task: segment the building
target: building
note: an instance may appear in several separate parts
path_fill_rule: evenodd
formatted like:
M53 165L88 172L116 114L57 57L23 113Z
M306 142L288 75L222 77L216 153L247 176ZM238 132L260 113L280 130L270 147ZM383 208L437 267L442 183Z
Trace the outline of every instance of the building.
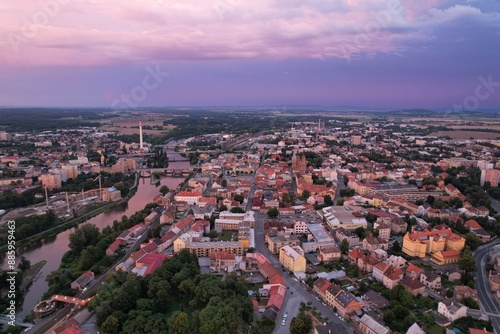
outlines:
M444 317L451 322L452 322L460 318L468 316L467 315L467 307L460 303L452 301L443 301L445 302L440 301L438 304L438 308L437 310L438 314Z
M287 245L290 246L299 246L300 242L298 238L294 235L286 235L282 236L277 236L271 237L271 236L267 238L268 244L268 248L271 253L275 255L279 253L279 250L283 247Z
M286 245L280 249L279 256L279 260L282 265L288 270L294 272L306 272L306 261L303 250L298 246L290 246Z
M349 242L349 246L350 248L355 247L359 245L359 237L355 232L351 231L341 227L336 230L335 231L335 237L337 241L338 241L340 245L343 241L343 240L347 240Z
M407 330L406 334L426 334L424 330L416 323L415 323Z
M477 301L479 301L478 299L477 290L473 289L468 286L462 286L454 286L454 295L456 299L460 300L463 298L471 298Z
M377 229L379 233L378 237L384 239L384 240L388 240L390 238L391 232L391 226L383 223L379 223L375 222L374 224L374 228L376 231Z
M86 271L79 277L74 281L71 284L71 288L75 290L82 291L84 288L86 286L93 281L95 277L93 272L91 271Z
M491 186L494 187L498 187L499 182L500 178L500 170L496 169L482 169L481 172L481 176L480 183L482 187L486 182L490 182Z
M451 264L452 263L458 263L458 262L460 258L460 252L456 250L450 250L446 251L439 251L431 255L431 261L439 265Z
M368 304L376 308L381 309L388 307L390 303L388 299L387 299L379 293L373 290L368 290L364 295L363 299L368 302Z
M383 273L383 279L382 281L384 286L389 289L392 289L397 286L397 284L401 281L403 277L403 273L401 269L400 268L396 268L391 265L389 265L389 266Z
M202 196L202 194L198 192L193 192L184 191L180 192L174 196L174 200L180 202L185 202L189 205L198 205L199 201L199 200Z
M434 253L446 250L454 250L461 251L465 246L465 239L462 237L454 233L448 228L445 229L428 231L413 233L408 233L404 236L402 249L405 254L412 256L423 258L428 254L434 254Z
M301 221L295 221L294 224L294 234L297 235L303 235L308 233L309 231L308 226L305 222Z
M367 228L367 222L365 218L360 214L354 211L348 206L329 206L322 209L316 212L330 228L333 229L343 228L347 230L354 230L360 227Z
M364 303L358 299L350 293L341 290L333 299L333 307L336 307L339 314L343 317L348 317L353 314L357 311L359 311L364 307Z
M362 141L362 136L358 135L352 135L351 138L351 142L353 146L357 146L361 145Z
M400 282L401 284L405 289L407 291L414 296L414 297L418 295L418 294L425 295L425 286L424 284L419 281L421 280L410 278L406 278Z
M102 200L105 202L112 202L117 201L121 199L121 192L114 187L109 187L111 188L107 188L102 194Z
M228 272L230 272L234 271L234 269L236 262L236 258L235 254L229 254L224 251L222 251L222 252L210 254L210 269L218 271L220 270L224 270Z
M319 260L325 262L337 261L340 260L341 256L341 252L340 251L337 247L333 246L328 246L326 247L321 247L320 250L318 257Z
M234 254L238 256L243 256L243 244L240 242L227 242L221 241L219 242L191 242L186 245L187 249L198 257L210 257L211 254L214 253L226 252L228 254Z
M62 179L60 174L52 173L48 174L43 174L39 176L39 179L42 183L42 187L49 189L47 190L60 189L62 186Z
M391 330L387 327L386 327L379 323L374 319L367 314L364 314L362 318L360 319L359 328L363 334L390 334Z
M420 277L420 282L422 283L428 288L434 291L441 289L441 277L433 273L422 273Z

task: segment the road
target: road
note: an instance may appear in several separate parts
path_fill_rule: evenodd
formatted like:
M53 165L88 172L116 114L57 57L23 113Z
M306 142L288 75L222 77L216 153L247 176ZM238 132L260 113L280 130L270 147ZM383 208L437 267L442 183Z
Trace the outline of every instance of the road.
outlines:
M107 277L111 273L115 271L115 266L122 261L126 260L131 254L139 249L141 244L147 237L149 229L153 229L159 224L161 213L161 207L155 209L158 214L153 220L149 227L143 234L126 252L121 258L102 275L95 279L85 292L81 293L77 298L85 299L94 295L101 284ZM51 315L42 319L32 327L31 332L38 334L48 333L50 329L61 321L66 319L66 317L74 306L70 304Z
M485 269L486 261L489 255L490 248L499 243L498 239L493 242L479 248L474 252L473 256L476 261L477 271L477 275L475 284L483 311L490 316L494 329L494 333L500 333L500 312L500 308L491 292L488 281L488 276Z
M338 198L339 200L342 196L341 197L340 192L341 190L346 188L345 183L344 185L344 180L343 176L339 174L337 180L338 180L337 185L336 194L334 200L333 198L334 205L336 205Z
M288 334L291 319L299 313L300 302L306 303L310 301L312 305L317 308L317 311L328 318L330 322L337 324L343 333L353 333L354 328L339 319L334 313L332 308L325 306L319 301L315 297L312 293L307 292L306 287L298 282L287 273L283 271L278 259L270 253L264 242L264 223L266 215L255 212L256 223L255 230L255 239L256 251L264 255L271 264L282 274L287 287L287 291L282 308L277 320L274 334ZM289 313L284 327L282 324L282 320L285 312Z
M491 207L498 213L500 213L500 204L497 200L490 196L489 195L490 203Z

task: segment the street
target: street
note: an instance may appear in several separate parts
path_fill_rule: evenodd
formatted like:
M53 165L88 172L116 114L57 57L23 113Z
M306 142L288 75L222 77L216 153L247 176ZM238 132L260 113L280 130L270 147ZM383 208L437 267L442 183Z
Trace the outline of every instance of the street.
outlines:
M306 287L298 282L291 276L287 273L283 271L278 259L270 253L264 241L264 224L266 215L255 212L256 223L255 228L255 239L256 251L264 255L267 259L282 275L288 289L284 300L283 305L277 320L275 329L273 333L280 334L288 334L291 320L299 314L300 302L311 302L311 306L316 307L318 312L327 317L329 321L338 325L344 333L352 333L354 328L345 322L340 320L334 313L332 308L323 305L321 301L318 301L312 293L307 292ZM282 324L282 319L286 311L288 316L284 327Z
M498 239L487 245L480 247L473 255L474 259L476 260L477 272L476 284L475 284L482 307L485 313L489 315L493 325L495 333L500 333L500 308L495 299L490 289L488 281L488 275L485 269L486 260L489 255L490 248L499 243Z

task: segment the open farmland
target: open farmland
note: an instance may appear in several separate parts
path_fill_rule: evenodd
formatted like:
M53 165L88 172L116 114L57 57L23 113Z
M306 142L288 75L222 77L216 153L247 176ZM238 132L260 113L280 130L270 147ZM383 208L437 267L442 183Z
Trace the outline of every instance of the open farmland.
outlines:
M488 132L470 131L462 130L458 130L456 131L440 131L434 132L430 134L432 136L443 137L447 136L454 139L471 139L469 138L478 139L495 139L500 138L500 133Z
M116 131L120 135L128 135L140 132L139 131L138 126L140 118L128 118L126 119L114 119L112 122L106 121L106 124L103 124L102 129L104 131ZM163 126L163 120L159 119L150 120L142 120L143 130L143 134L158 135L163 134L176 127L172 125ZM151 127L154 129L147 129L147 127Z

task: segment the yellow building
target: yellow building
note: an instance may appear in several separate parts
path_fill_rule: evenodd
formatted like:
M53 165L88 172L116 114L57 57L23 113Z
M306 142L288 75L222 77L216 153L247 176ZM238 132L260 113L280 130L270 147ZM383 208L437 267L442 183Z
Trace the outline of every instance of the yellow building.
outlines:
M423 258L428 254L432 254L448 250L454 250L461 251L465 246L465 239L459 235L455 234L449 229L440 229L442 230L437 230L412 233L408 233L404 236L402 249L405 254L416 257Z
M288 245L281 248L279 254L279 260L282 265L288 270L294 272L305 272L306 268L306 260L304 256L304 251L298 246L288 246Z
M447 251L443 251L434 253L431 258L431 261L439 265L443 265L453 263L458 263L460 256L461 255L459 251L455 250L449 250Z

